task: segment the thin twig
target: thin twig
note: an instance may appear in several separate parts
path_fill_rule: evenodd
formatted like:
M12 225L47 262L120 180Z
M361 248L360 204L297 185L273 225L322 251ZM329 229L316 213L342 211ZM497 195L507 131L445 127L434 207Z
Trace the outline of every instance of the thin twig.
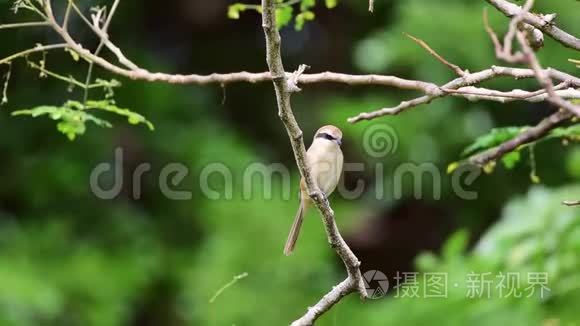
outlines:
M23 28L30 27L37 27L50 26L48 22L44 21L39 21L37 22L32 22L16 23L6 24L0 25L0 30L3 29Z
M66 31L68 30L68 23L72 6L72 4L69 0L69 2L67 2L67 7L66 7L64 16L62 24L63 29Z
M564 201L561 203L567 206L580 206L580 200L565 200L567 201Z
M15 59L22 57L24 57L32 53L41 52L47 51L55 49L61 49L66 48L69 46L65 43L61 43L61 44L44 45L39 45L33 48L27 49L11 55L7 57L0 59L0 64L8 63L9 62Z
M460 76L464 76L467 72L462 69L458 66L452 63L451 63L445 59L434 50L424 41L418 38L406 33L403 34L414 41L422 47L439 61L448 67L452 70L458 75Z
M244 272L244 273L237 275L235 275L231 281L226 284L216 291L216 293L210 298L209 303L213 303L217 298L219 296L228 288L232 286L240 280L248 276L248 272Z
M93 88L100 88L104 86L99 83L90 84L86 84L79 81L71 76L65 76L49 70L29 60L28 64L31 68L39 70L42 73L46 75L65 82L69 84L80 88L84 90L88 88L92 89Z
M84 90L83 103L87 102L89 94L89 89L88 84L89 86L91 80L94 63L93 61L90 61L87 70L85 81L86 86ZM101 29L101 30L107 36L107 31L110 24L118 6L120 0L115 0L113 4L106 20ZM99 56L102 49L105 44L105 39L101 38L98 46L94 53L95 56Z
M136 65L123 54L119 47L113 44L109 39L108 35L96 26L90 22L86 16L82 12L79 7L75 4L73 0L68 0L73 9L77 14L87 25L100 39L105 45L117 58L119 62L126 67L132 70L139 70L138 66ZM45 8L45 12L50 22L53 23L53 27L58 24L55 19L50 4L50 0L43 0L45 4ZM50 7L50 13L46 9ZM59 25L59 29L63 30Z
M535 72L531 69L513 68L509 67L493 66L487 69L460 77L453 80L440 87L437 92L415 98L407 101L403 101L394 107L388 108L383 108L375 111L359 113L358 115L348 118L347 122L354 123L364 120L371 120L382 116L391 115L396 115L409 109L425 104L429 103L433 100L450 95L450 90L481 83L488 80L501 76L512 77L517 79L526 78L535 78ZM572 87L580 87L580 78L575 77L566 73L549 68L544 70L546 74L560 81L569 83ZM484 96L480 99L486 99Z
M516 89L506 92L483 88L479 87L468 86L457 89L442 89L445 93L450 93L455 96L459 95L469 100L475 101L484 99L504 103L518 100L530 102L540 102L546 100L548 96L546 89L543 88L532 92ZM554 90L559 97L570 99L576 99L580 98L580 90L572 88L564 89L569 86L569 82L563 82L554 87Z

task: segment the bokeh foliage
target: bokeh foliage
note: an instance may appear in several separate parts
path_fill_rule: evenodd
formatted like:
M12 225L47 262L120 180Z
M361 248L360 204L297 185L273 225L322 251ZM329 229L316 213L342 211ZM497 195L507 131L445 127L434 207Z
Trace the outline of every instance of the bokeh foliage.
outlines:
M125 117L111 117L116 128L91 130L72 142L56 132L53 121L12 117L14 110L82 100L83 91L40 76L23 62L13 62L7 102L0 110L0 299L1 325L286 325L345 276L342 268L328 247L321 224L314 212L308 216L295 254L289 258L282 256L282 247L297 201L282 199L282 182L273 179L274 198L263 199L264 181L255 178L252 199L243 199L242 173L251 162L281 162L293 167L289 144L276 114L272 85L233 85L226 88L178 86L121 80L124 86L115 90L115 103L151 120L156 131L128 125ZM419 255L414 263L420 272L438 271L449 272L449 283L457 282L462 286L449 288L449 299L406 299L389 297L361 304L355 296L348 297L320 320L320 325L364 324L368 325L438 323L457 325L538 324L556 320L565 326L580 321L575 307L580 305L579 211L560 205L560 200L580 198L577 182L580 177L579 146L554 138L536 147L536 171L544 184L531 188L529 163L479 177L473 188L479 193L476 201L460 200L445 181L439 204L455 213L454 235L440 249ZM472 71L497 63L480 21L484 1L376 1L375 15L368 15L365 2L344 0L330 11L320 4L311 10L317 15L297 32L291 24L283 28L287 69L306 62L316 71L326 69L348 72L392 74L441 83L455 76L403 35L402 31L420 37L451 61ZM346 161L366 163L365 176L374 176L370 167L379 162L385 166L385 184L390 184L393 169L403 162L433 162L444 174L448 164L460 158L462 150L495 127L532 125L547 112L544 104L467 102L459 99L444 99L391 118L347 126L345 118L359 112L392 105L417 93L378 88L355 89L333 86L308 88L293 97L293 106L308 138L319 125L333 123L344 129ZM227 2L207 25L184 24L183 16L182 2L150 3L123 1L110 32L130 57L151 70L204 72L265 69L259 15L240 14L240 20L227 19ZM551 296L517 299L466 299L465 278L469 272L509 272L549 271ZM381 217L399 202L387 186L384 199L376 200L371 186L359 200L346 200L335 194L332 199L340 227L346 235L357 234L373 217ZM88 180L93 167L102 162L113 162L116 147L123 148L123 190L115 200L100 200L91 191ZM198 178L205 165L217 162L228 165L234 178L233 199L209 200L201 191ZM176 201L164 197L158 186L160 170L168 162L180 162L191 169L180 189L192 191L192 200ZM399 143L395 154L373 159L364 150L363 136L370 126L388 123L396 132ZM1 31L3 56L41 41L47 44L56 37L43 30ZM559 13L558 21L572 34L580 34L576 1L538 2L538 10ZM549 39L539 56L543 63L573 73L578 70L566 60L575 55ZM45 66L82 79L87 67L63 51L47 54ZM153 170L144 176L139 200L132 197L132 172L140 163L149 162ZM504 79L488 83L495 87L533 87L535 82ZM72 20L73 26L88 46L97 44L80 22ZM209 303L216 291L238 274L249 273ZM490 11L493 25L500 31L507 26L505 17ZM15 20L8 1L2 1L2 22ZM418 241L419 224L405 237ZM298 177L292 167L292 193L296 193ZM224 191L221 179L211 179L211 186ZM97 68L96 74L106 80L116 78ZM405 197L413 197L412 185L404 184ZM93 91L94 101L103 95Z

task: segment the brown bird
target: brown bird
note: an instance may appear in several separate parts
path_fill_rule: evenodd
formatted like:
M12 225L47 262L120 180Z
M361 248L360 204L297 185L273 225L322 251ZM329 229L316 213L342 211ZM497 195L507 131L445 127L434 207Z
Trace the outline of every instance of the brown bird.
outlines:
M340 147L342 143L342 133L340 129L332 125L327 125L320 128L316 133L312 143L306 154L306 161L309 167L313 180L321 191L328 197L334 191L339 181L342 172L343 164L343 155ZM284 249L284 254L288 256L292 253L295 247L306 211L312 203L303 177L300 183L300 204L286 242Z

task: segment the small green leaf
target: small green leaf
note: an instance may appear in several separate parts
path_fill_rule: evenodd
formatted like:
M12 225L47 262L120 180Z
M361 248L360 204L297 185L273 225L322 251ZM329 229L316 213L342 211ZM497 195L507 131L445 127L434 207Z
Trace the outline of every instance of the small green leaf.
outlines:
M71 49L67 48L65 48L65 51L69 53L73 59L75 61L79 61L79 59L80 57L78 53Z
M331 9L337 6L337 4L338 0L325 0L325 4L328 9Z
M454 162L450 163L447 167L447 174L450 174L458 168L460 163L458 162Z
M490 174L493 173L494 169L495 169L496 163L495 161L491 161L484 165L483 170L486 174Z
M139 114L128 109L122 108L117 107L113 102L106 100L102 101L87 101L85 105L85 109L97 109L106 111L118 114L127 117L129 124L137 124L142 123L146 125L150 130L154 130L154 125L143 116Z
M83 135L86 130L85 122L90 121L101 127L111 127L111 124L107 121L98 118L77 108L80 103L76 101L69 101L61 107L51 106L41 106L27 110L21 110L12 112L12 116L24 115L28 115L34 118L44 115L48 115L53 120L59 121L57 124L57 130L66 135L68 139L72 141L79 135Z
M227 16L231 19L239 19L240 17L240 13L246 10L247 8L247 6L245 4L241 3L237 3L230 5L228 8Z
M292 18L293 9L290 5L285 7L280 7L276 9L276 24L278 29L280 29L285 26L290 22Z
M306 11L315 6L316 0L303 0L301 1L300 10L302 11Z
M301 13L296 16L295 29L298 31L302 30L303 27L306 21L310 21L314 19L315 18L315 14L313 12L309 11L306 11Z
M521 155L519 151L513 151L503 156L501 160L502 160L503 165L508 169L513 169L521 159Z
M484 135L477 138L473 144L464 149L462 156L465 157L481 151L486 149L494 147L500 144L513 138L527 128L525 127L505 127L503 128L495 128L490 131L490 133Z
M568 127L561 127L553 129L550 133L548 137L555 138L564 138L570 140L576 141L580 141L580 124L579 124Z
M468 231L461 229L453 234L445 243L442 248L442 256L447 260L458 257L466 250L468 242L469 236Z

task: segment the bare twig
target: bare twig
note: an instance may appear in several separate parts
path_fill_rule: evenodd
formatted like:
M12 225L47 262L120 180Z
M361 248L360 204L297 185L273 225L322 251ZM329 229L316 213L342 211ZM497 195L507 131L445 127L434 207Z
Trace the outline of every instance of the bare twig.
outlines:
M558 111L543 120L537 125L526 130L514 138L496 147L470 157L468 160L471 163L479 166L483 166L490 162L498 159L521 146L532 142L541 138L564 121L569 120L573 115L567 111Z
M527 43L527 40L522 32L518 32L517 35L518 40L522 48L526 58L534 72L538 81L544 88L548 94L547 100L553 104L561 107L580 117L580 106L574 104L563 100L556 92L551 77L543 69L533 51Z
M104 34L107 35L107 31L110 24L114 15L119 4L120 0L115 0L108 15L106 20L101 29ZM90 61L88 67L85 81L85 85L89 85L91 80L94 63L93 61ZM105 39L101 38L98 46L94 53L95 57L99 55L102 49L105 44ZM84 103L86 103L88 99L89 93L89 87L85 87L84 94L83 99L84 97ZM70 4L73 2L69 2L69 6Z
M439 98L444 97L451 94L451 90L480 83L500 76L512 77L517 79L526 78L535 78L535 72L531 69L514 68L508 67L492 66L492 68L469 74L453 80L440 87L437 92L415 98L411 100L402 102L397 106L390 108L384 108L379 110L368 112L364 112L348 119L348 122L355 123L364 120L368 120L387 115L395 115L412 108L420 105L429 103L433 100ZM575 77L566 73L549 68L543 70L551 77L560 81L569 83L574 87L580 87L580 78ZM468 95L469 99L475 99L472 95ZM487 100L488 98L484 96L479 99Z
M348 293L359 291L362 298L366 297L366 289L359 269L360 263L341 236L336 225L333 212L326 197L315 184L306 162L306 154L302 132L297 123L292 111L290 101L291 90L288 84L281 57L281 40L280 35L276 27L275 0L262 0L262 26L265 34L267 51L266 56L267 61L274 85L278 107L278 113L288 133L299 170L305 181L307 189L313 201L322 215L325 228L329 242L343 261L347 270L348 275L346 279L328 293L314 306L310 308L304 316L294 322L293 325L311 325L323 313L329 309Z
M483 13L483 19L484 27L491 39L494 46L496 57L510 63L518 63L524 60L523 54L521 52L511 53L512 43L515 31L515 24L510 24L510 28L508 32L504 38L504 45L501 44L497 35L493 30L489 24L487 12L487 8L484 8ZM520 15L515 19L523 19Z
M546 91L548 95L547 100L553 104L564 108L579 117L580 117L580 107L564 100L555 92L554 86L551 78L541 66L534 52L528 43L528 40L522 31L518 29L519 27L519 23L532 7L535 0L527 0L521 11L514 17L510 23L510 28L505 38L504 47L504 51L510 51L511 44L513 41L513 35L514 33L520 46L521 46L523 53L517 53L521 58L517 57L523 62L527 62L533 70L537 80ZM514 59L514 57L510 58L509 59L510 53L504 53L505 56L499 58L506 60Z
M535 27L551 37L565 46L576 50L580 50L580 39L572 35L557 27L554 21L554 15L548 15L534 14L527 12L522 15L522 21ZM523 8L511 2L504 0L485 0L501 12L508 17L518 16L522 11Z
M568 201L563 201L562 204L568 206L580 206L580 200L566 200Z
M450 68L452 70L458 75L460 76L464 76L467 72L463 70L458 66L452 63L451 63L445 59L434 50L424 41L409 34L405 33L403 34L414 41L422 47L439 61Z
M63 29L66 31L68 30L68 23L72 6L72 2L69 1L66 8L62 24Z
M44 45L39 45L33 48L27 49L11 55L7 57L0 59L0 64L8 63L9 62L15 59L22 57L24 57L30 54L38 52L42 52L57 49L61 49L66 48L69 46L65 43L60 44Z
M30 22L18 23L6 24L0 25L0 30L3 29L23 28L30 27L38 27L49 26L48 22L44 21L39 21L37 22Z
M232 286L240 280L248 276L248 272L244 272L244 273L237 275L235 275L231 281L227 283L216 291L216 293L210 298L209 303L213 303L217 298L219 296L227 289Z
M120 49L109 40L107 33L97 26L97 22L91 23L74 2L74 0L68 0L73 9L77 14L87 25L100 39L103 44L116 56L119 62L126 67L132 70L138 70L139 68L124 55ZM45 4L45 13L53 27L58 24L52 12L52 9L50 4L50 0L42 0ZM58 26L61 31L66 33L66 30ZM114 10L111 11L114 13Z
M517 89L506 92L498 91L479 87L467 86L456 89L441 89L445 92L451 93L454 96L461 96L469 100L475 101L480 100L487 100L505 103L517 100L531 102L538 102L545 101L548 97L547 91L543 88L533 92ZM580 90L570 88L564 89L569 86L567 82L563 82L553 88L558 97L570 99L580 99Z

